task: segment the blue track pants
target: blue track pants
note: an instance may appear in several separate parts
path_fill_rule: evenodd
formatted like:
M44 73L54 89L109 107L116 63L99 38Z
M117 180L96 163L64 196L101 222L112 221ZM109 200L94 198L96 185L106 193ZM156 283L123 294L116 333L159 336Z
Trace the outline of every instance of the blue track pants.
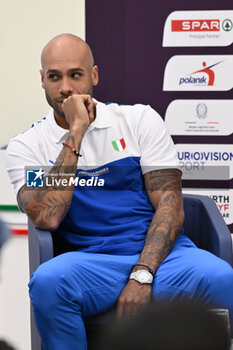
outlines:
M81 252L69 252L56 257L40 266L33 275L29 285L37 326L42 339L44 350L85 350L87 346L86 341L85 329L82 317L94 315L105 311L114 305L127 282L133 264L137 263L139 255L127 256L96 254ZM171 300L178 297L199 299L212 306L229 309L231 322L233 328L233 270L229 264L206 251L199 249L185 236L181 235L176 242L172 251L160 266L156 273L153 288L153 296L156 300L163 299Z

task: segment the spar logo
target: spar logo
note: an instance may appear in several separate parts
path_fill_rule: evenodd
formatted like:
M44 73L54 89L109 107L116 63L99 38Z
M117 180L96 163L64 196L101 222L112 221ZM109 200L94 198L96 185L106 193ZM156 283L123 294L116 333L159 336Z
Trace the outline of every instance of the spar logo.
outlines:
M222 24L222 27L224 31L228 32L232 30L233 26L233 24L231 20L227 19L225 19Z
M205 47L210 46L216 47L221 46L228 46L232 44L233 40L232 31L233 33L233 8L232 10L216 11L209 10L201 11L175 11L169 14L164 25L163 40L163 46L168 47L189 47L201 46Z
M188 19L186 20L171 20L171 31L174 32L220 32L221 28L221 26L223 30L227 32L231 31L233 27L233 23L230 19L226 19L222 21L222 27L220 19Z
M174 32L219 32L220 30L220 20L218 19L190 19L188 20L172 20L171 23L171 31Z
M214 85L215 77L215 73L213 69L212 68L222 63L224 61L221 61L209 66L208 67L206 61L202 62L202 66L203 68L188 74L188 76L180 78L179 83L179 85L188 84L196 86L212 86Z

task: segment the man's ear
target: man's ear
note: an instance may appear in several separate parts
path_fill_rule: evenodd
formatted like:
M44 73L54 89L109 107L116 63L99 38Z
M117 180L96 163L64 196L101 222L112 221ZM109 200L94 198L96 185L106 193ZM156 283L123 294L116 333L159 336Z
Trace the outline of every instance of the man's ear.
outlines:
M42 86L44 89L44 73L42 69L40 70L41 80Z
M99 78L98 70L98 66L94 65L96 66L93 66L92 71L92 82L93 86L96 86L98 84Z

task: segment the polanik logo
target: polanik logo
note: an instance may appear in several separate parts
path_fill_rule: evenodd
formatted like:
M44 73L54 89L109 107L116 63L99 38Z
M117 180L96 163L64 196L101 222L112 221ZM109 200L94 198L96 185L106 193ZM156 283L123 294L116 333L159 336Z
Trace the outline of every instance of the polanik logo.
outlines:
M44 187L44 174L45 174L44 170L40 169L38 170L27 170L26 173L26 186L31 188L40 187Z
M215 77L215 73L213 69L212 68L219 64L223 62L224 61L221 61L209 66L207 66L206 62L202 62L202 64L203 68L199 70L193 72L187 75L189 76L180 78L179 83L179 85L186 84L190 84L196 86L214 86ZM203 74L204 72L204 76Z

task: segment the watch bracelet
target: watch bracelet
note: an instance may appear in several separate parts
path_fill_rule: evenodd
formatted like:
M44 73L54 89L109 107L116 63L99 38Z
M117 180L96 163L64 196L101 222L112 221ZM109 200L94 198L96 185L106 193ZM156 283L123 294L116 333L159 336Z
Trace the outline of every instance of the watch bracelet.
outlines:
M154 272L153 271L148 265L142 264L136 264L132 266L131 271L131 273L134 268L135 267L139 267L139 266L147 268L150 273L154 276Z

